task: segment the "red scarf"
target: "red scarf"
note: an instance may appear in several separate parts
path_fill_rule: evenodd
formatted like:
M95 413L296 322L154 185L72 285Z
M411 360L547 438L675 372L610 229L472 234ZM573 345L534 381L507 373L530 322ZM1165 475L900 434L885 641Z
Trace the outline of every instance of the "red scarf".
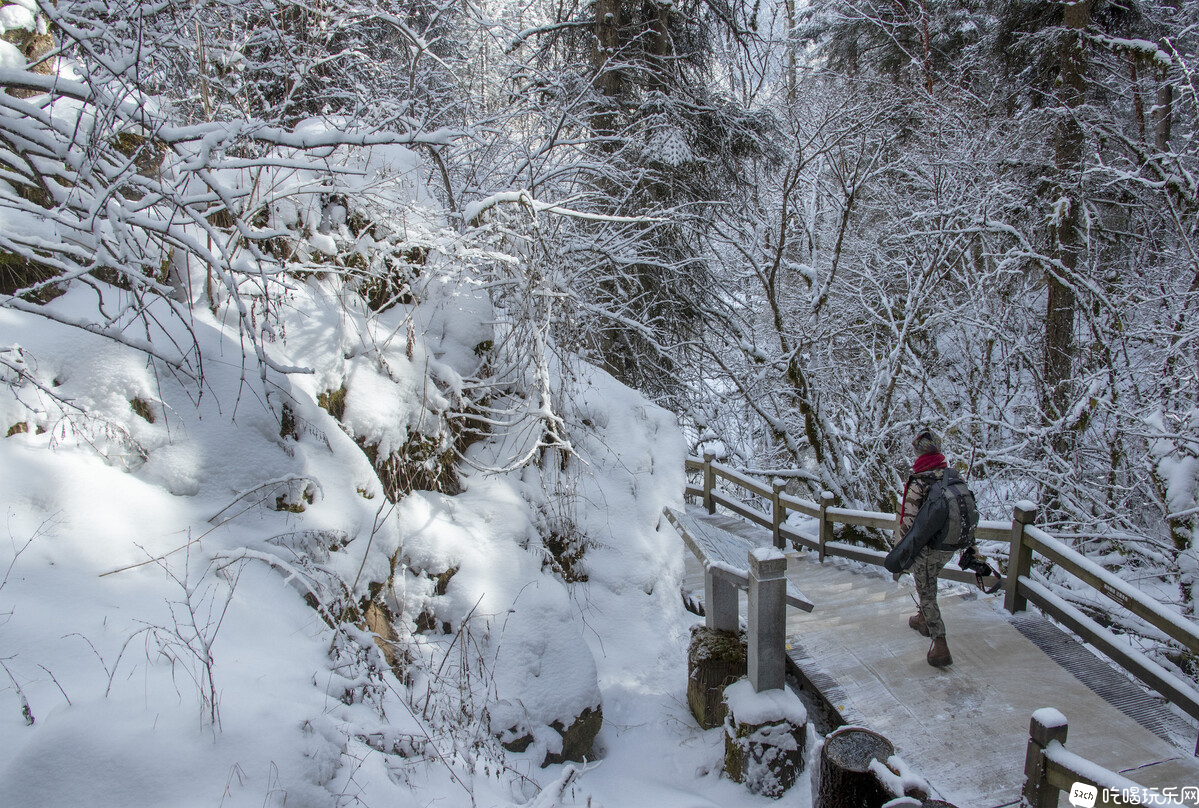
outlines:
M913 466L913 472L917 474L927 471L936 469L947 468L947 461L943 454L937 452L933 452L922 455L918 457Z
M947 462L943 454L936 452L924 454L918 457L913 466L913 473L918 474L926 471L944 468L947 468ZM907 497L909 480L904 489L903 499L901 505L900 524L902 522L906 514Z

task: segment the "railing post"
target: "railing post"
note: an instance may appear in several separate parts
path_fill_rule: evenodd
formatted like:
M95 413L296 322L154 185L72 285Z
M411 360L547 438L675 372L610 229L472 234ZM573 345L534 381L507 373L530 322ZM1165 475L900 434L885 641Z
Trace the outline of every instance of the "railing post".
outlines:
M715 484L715 472L712 465L715 459L714 453L705 452L704 457L704 475L703 502L709 514L715 514L715 503L713 495Z
M1019 593L1019 578L1030 575L1032 563L1032 548L1026 540L1025 531L1027 525L1032 523L1035 517L1036 505L1024 499L1014 506L1004 604L1005 609L1011 613L1026 610L1028 600Z
M785 686L786 556L775 548L760 547L749 551L748 643L747 654L748 677L756 693L774 689L781 689Z
M705 591L704 595L705 615L705 624L710 629L735 633L739 633L739 613L738 592L736 586L730 581L713 574L710 566L705 573Z
M819 562L824 563L827 542L832 539L832 522L829 520L827 512L832 503L834 498L834 493L827 491L823 491L820 496L819 511L819 521L820 519L818 540L819 550Z
M1028 808L1057 808L1060 791L1048 782L1045 749L1053 741L1065 744L1068 727L1066 723L1048 724L1042 721L1039 711L1034 713L1030 721L1029 739L1026 752L1025 775L1022 804Z
M772 530L774 547L785 551L786 544L781 532L781 528L786 516L785 509L781 501L781 495L785 487L785 481L776 477L772 482Z

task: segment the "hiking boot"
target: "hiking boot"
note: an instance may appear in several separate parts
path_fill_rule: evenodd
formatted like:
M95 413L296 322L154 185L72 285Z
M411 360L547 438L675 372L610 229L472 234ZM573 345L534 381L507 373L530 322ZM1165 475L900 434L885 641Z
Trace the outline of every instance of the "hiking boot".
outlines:
M927 655L927 660L929 664L935 667L945 667L951 665L953 661L945 637L938 637L933 640Z
M910 628L914 629L923 636L929 637L930 633L925 619L922 613L918 612L916 615L909 617L908 623Z

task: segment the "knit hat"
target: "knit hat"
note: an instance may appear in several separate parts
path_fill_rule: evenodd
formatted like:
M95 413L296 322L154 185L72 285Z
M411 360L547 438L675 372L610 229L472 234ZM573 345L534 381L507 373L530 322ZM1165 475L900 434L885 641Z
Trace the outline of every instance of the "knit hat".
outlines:
M917 455L922 455L932 453L939 453L941 449L939 436L930 429L926 428L919 430L911 443Z

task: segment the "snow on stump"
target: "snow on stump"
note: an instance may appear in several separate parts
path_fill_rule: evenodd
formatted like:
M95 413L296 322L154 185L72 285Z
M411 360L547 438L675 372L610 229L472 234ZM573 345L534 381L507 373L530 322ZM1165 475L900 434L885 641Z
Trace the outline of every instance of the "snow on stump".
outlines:
M807 713L798 696L788 689L773 689L755 693L748 679L741 679L725 689L727 712L725 724L725 773L736 782L745 783L751 793L776 798L781 797L796 781L805 768Z
M703 729L711 729L722 725L725 721L726 711L724 692L726 687L747 675L747 643L744 635L697 625L691 628L691 639L688 654L688 675L687 698L693 715Z
M930 787L922 778L910 771L901 759L894 755L894 748L889 740L875 732L859 727L842 727L827 736L821 751L814 808L877 808L916 805L941 805L937 802L927 803Z

